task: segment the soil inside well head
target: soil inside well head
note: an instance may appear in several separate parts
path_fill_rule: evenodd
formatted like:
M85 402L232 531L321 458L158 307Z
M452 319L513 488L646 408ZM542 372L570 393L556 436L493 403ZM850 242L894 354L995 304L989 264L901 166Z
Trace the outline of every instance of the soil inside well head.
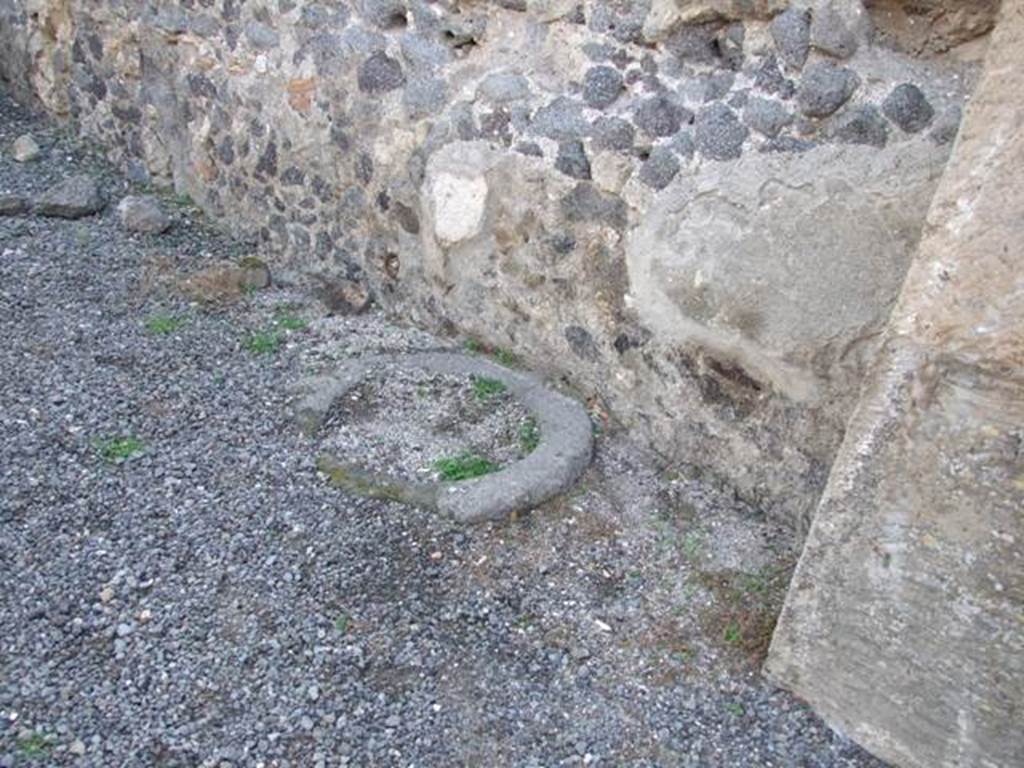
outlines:
M526 456L536 445L540 434L533 418L499 380L475 376L432 373L428 371L383 368L371 374L334 404L320 432L320 449L341 462L367 471L409 481L464 480L502 468Z

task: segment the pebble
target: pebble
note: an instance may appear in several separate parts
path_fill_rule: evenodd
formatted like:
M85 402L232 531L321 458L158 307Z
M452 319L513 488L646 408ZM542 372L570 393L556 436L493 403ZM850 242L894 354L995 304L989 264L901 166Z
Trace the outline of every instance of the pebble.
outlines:
M129 231L152 235L164 233L171 226L171 221L156 198L150 195L124 197L117 206L117 212L123 227Z
M14 141L12 147L12 156L14 160L20 163L28 163L38 158L41 153L41 148L31 134L23 134Z

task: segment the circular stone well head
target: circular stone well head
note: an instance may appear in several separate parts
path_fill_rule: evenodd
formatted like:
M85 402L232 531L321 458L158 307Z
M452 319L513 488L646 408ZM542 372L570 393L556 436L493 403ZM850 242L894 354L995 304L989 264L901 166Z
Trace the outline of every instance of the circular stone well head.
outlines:
M328 375L309 378L298 384L293 416L302 430L316 441L321 452L319 466L335 485L362 496L390 499L435 508L462 521L492 520L536 506L571 487L591 459L592 441L590 419L580 404L550 389L534 376L499 366L483 358L453 353L420 353L357 358Z

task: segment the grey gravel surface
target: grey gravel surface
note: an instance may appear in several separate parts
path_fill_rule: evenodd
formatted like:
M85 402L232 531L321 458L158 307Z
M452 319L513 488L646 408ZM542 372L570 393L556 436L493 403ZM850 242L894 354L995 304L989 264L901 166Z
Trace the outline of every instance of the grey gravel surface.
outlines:
M0 766L879 766L797 702L760 679L739 629L794 556L787 535L716 488L661 468L614 430L601 432L594 464L573 493L513 522L465 528L423 510L347 497L316 474L314 444L290 425L285 406L289 384L355 354L434 348L450 344L376 316L329 318L298 292L272 287L213 312L178 298L160 278L251 254L246 245L210 230L194 210L165 201L174 224L164 235L131 234L119 225L115 208L75 221L24 216L0 217L0 488ZM0 192L30 196L73 174L88 173L112 202L131 191L94 153L0 97ZM31 131L43 150L32 166L17 165L7 153L11 140ZM767 587L730 592L721 581L739 573ZM287 330L281 312L311 320L308 328ZM254 349L253 333L275 338L272 351Z

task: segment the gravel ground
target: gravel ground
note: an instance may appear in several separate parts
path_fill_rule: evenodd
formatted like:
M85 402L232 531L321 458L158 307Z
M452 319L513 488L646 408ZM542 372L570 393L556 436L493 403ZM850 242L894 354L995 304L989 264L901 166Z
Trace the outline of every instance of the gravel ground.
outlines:
M393 369L376 372L342 399L328 415L318 440L321 449L342 462L376 473L411 481L439 480L436 461L468 455L484 459L496 469L514 462L528 453L531 423L529 412L508 393L500 381Z
M294 380L352 354L452 345L373 315L330 319L302 295L278 287L252 294L224 310L205 311L162 289L160 277L250 253L244 245L212 231L191 208L173 208L175 226L163 236L131 236L122 231L110 206L104 214L76 221L0 217L0 574L0 766L880 766L793 699L760 679L755 667L794 556L788 536L719 490L671 473L614 431L601 434L594 464L573 494L513 522L464 529L422 510L348 497L327 485L314 469L315 444L294 432L285 413L285 391ZM0 191L35 192L77 170L92 173L114 200L128 188L94 154L0 97ZM5 150L26 129L44 148L42 159L22 167ZM259 334L273 336L270 350L251 344Z

